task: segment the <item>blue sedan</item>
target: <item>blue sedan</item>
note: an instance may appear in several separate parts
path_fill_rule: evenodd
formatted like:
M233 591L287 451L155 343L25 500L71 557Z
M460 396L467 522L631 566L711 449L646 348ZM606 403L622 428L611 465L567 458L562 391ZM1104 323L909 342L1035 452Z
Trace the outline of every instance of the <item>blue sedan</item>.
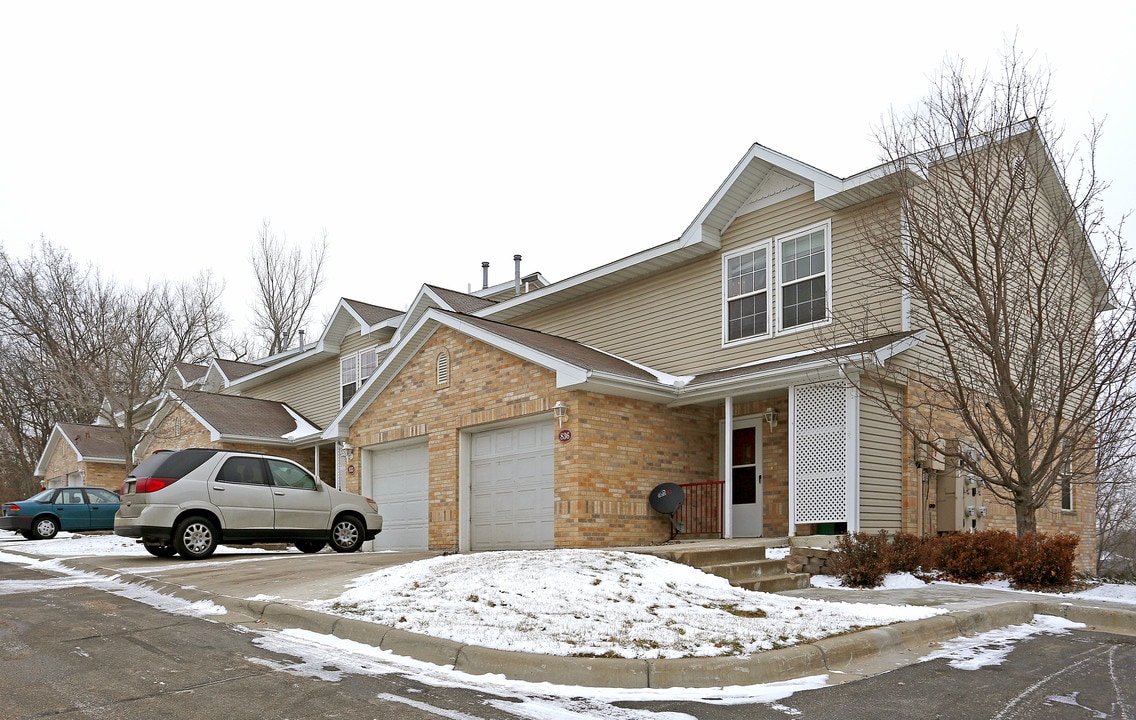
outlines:
M90 487L64 487L47 489L24 501L3 503L3 513L0 517L0 529L14 530L28 539L51 539L61 530L71 531L88 530L113 530L114 517L119 508L120 500L118 494L105 489Z

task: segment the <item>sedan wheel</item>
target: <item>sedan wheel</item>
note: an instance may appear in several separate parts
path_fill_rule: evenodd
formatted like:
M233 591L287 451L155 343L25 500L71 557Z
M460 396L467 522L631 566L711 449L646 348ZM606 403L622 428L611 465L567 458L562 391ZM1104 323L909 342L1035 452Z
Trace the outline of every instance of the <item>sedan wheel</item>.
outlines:
M32 535L37 539L51 539L57 535L59 528L59 522L54 517L48 516L42 516L34 520L32 526Z
M203 517L189 517L177 525L174 532L172 543L178 554L187 559L203 559L209 557L216 550L218 543L217 529L211 521Z
M356 517L348 515L340 517L336 520L331 533L331 547L337 552L355 552L362 546L364 534L362 522Z

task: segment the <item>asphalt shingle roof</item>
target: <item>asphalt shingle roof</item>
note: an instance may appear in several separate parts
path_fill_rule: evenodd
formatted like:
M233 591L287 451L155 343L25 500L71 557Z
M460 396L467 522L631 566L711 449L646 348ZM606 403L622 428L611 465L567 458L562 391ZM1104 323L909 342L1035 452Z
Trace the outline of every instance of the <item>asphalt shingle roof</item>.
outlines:
M122 442L116 429L108 426L98 426L67 423L58 423L60 430L78 450L79 454L85 458L99 458L125 460Z
M173 394L181 400L212 428L223 435L234 435L278 440L297 430L297 421L282 402L236 396L185 390L172 390ZM308 421L315 429L319 427Z

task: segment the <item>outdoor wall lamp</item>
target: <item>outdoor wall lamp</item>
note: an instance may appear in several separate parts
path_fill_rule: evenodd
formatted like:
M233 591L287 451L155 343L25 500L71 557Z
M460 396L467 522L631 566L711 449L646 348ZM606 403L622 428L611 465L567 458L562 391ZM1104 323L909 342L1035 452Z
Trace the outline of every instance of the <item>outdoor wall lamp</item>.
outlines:
M763 414L764 420L768 422L771 430L777 426L778 422L778 413L776 409L772 408L767 408Z
M347 441L343 441L340 445L340 450L342 455L345 459L349 459L352 457L354 448L347 443Z
M557 420L559 425L563 425L567 418L568 408L562 401L557 401L552 409L554 416Z

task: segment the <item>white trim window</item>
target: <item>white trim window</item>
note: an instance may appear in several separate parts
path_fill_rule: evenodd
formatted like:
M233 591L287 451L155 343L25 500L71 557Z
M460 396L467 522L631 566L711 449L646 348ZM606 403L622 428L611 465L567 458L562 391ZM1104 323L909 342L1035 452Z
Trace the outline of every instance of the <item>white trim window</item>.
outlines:
M778 277L778 330L794 330L818 325L829 321L829 300L831 292L831 222L827 221L777 238L777 249L780 262Z
M370 349L359 352L359 385L364 384L368 378L372 375L377 367L377 348Z
M353 354L341 358L341 405L346 405L358 388L358 370L359 364L357 355Z
M723 343L728 344L748 339L766 337L770 335L769 308L769 285L770 243L766 242L723 256Z

